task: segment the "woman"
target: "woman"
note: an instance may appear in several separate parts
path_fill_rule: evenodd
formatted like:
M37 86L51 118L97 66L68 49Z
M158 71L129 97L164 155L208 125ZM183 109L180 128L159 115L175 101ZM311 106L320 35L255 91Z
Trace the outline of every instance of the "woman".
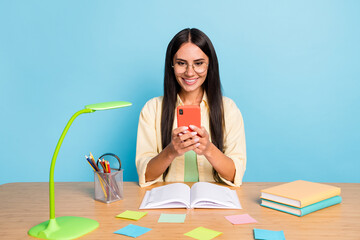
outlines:
M242 116L236 105L231 99L222 96L217 57L213 46L209 38L201 30L194 29L185 29L176 34L169 44L166 52L164 86L164 96L154 98L148 101L143 108L140 115L137 140L136 165L139 177L139 183L141 187L148 186L159 181L175 182L188 181L210 181L223 182L232 186L240 186L246 166L246 152L244 126ZM201 109L201 126L177 126L175 110L178 105L198 105ZM189 168L190 164L195 160L195 164Z

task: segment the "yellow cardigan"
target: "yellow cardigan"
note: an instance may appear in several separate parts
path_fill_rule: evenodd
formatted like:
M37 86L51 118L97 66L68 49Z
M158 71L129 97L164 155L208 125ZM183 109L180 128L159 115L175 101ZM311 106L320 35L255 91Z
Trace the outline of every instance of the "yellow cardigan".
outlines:
M145 182L145 174L148 162L162 151L161 130L161 113L163 97L157 97L148 101L143 108L140 114L137 137L136 158L136 165L139 178L139 183L141 187L148 186L156 182L163 181L162 175L150 182ZM224 154L233 160L235 165L236 171L234 182L228 181L219 176L225 183L231 186L241 186L242 180L246 167L246 148L244 126L243 118L240 111L233 100L223 96L225 125L224 132ZM174 159L170 166L165 182L184 182L184 154ZM199 181L214 182L212 171L212 166L206 158L202 155L198 155L197 160L199 175ZM201 123L211 136L209 129L209 111L206 94L204 94L202 101L200 105L201 111ZM173 129L177 128L177 118L175 113ZM178 95L177 105L184 105Z

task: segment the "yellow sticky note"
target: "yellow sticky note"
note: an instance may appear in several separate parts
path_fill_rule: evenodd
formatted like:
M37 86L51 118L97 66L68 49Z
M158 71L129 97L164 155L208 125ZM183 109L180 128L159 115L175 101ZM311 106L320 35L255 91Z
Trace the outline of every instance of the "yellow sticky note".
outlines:
M129 219L134 220L138 220L140 219L148 213L146 212L142 212L126 210L122 213L116 216L116 217L121 218Z
M222 232L220 232L209 229L203 227L199 227L189 232L184 234L184 235L200 240L209 240L214 238L222 234Z

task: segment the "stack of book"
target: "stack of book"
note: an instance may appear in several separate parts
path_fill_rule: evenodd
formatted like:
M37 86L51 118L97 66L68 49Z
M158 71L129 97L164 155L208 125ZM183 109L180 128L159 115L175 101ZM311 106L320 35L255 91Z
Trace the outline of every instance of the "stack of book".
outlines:
M296 181L287 183L265 189L261 191L261 206L292 214L298 216L302 216L327 207L340 203L342 199L340 195L341 188L325 184L311 182L300 180Z

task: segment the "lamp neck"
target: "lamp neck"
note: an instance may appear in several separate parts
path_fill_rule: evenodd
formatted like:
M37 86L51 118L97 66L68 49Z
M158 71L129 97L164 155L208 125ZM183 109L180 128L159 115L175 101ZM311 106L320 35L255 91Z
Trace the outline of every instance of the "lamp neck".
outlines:
M91 109L82 109L74 114L70 119L64 129L57 144L53 155L50 169L49 184L49 199L50 215L50 219L55 219L55 202L54 183L54 175L55 165L58 154L59 151L63 141L71 125L75 119L75 118L84 113L90 113L95 111Z

